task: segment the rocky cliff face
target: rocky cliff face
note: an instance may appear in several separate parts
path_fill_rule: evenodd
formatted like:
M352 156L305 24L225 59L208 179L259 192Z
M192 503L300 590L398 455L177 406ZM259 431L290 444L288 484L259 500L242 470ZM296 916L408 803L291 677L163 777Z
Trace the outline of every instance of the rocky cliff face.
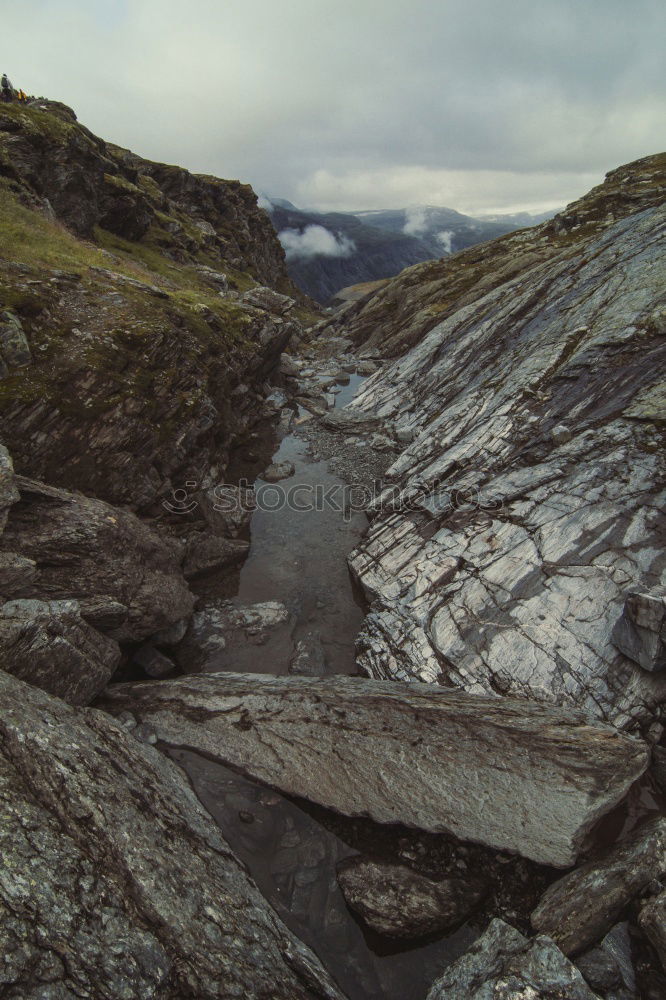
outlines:
M0 225L4 236L0 264L0 350L4 361L0 391L0 427L11 446L18 471L66 487L75 487L112 502L143 508L188 479L201 483L211 466L224 473L229 445L261 415L257 394L285 344L301 330L294 313L252 293L258 282L296 293L286 274L282 250L250 187L149 162L103 142L81 127L65 107L47 103L33 107L5 105L0 118Z
M463 290L463 255L447 264L453 279L441 308L442 322L423 319L436 288L426 272L410 271L350 314L352 332L377 348L385 337L396 351L416 342L403 357L370 379L354 404L364 413L380 418L398 441L409 442L387 473L388 488L374 506L374 520L366 541L351 557L351 567L373 604L359 640L360 664L370 676L389 678L417 678L495 697L510 695L583 708L593 716L625 727L652 719L666 693L666 675L646 670L615 647L611 636L628 591L650 590L662 581L664 531L664 374L666 319L664 240L666 217L661 198L666 160L662 155L614 172L603 186L532 235L521 233L486 247L485 269L476 257ZM397 317L367 332L371 315L376 322L407 287L417 314L405 333Z
M249 185L205 175L195 175L180 167L154 163L97 137L78 122L73 111L58 102L40 101L29 105L4 105L0 117L0 174L26 203L40 207L47 201L52 213L79 237L94 238L96 226L125 239L159 247L168 257L181 262L198 262L204 254L207 263L248 273L259 282L286 291L293 290L286 275L283 252L265 213L257 208L257 197Z

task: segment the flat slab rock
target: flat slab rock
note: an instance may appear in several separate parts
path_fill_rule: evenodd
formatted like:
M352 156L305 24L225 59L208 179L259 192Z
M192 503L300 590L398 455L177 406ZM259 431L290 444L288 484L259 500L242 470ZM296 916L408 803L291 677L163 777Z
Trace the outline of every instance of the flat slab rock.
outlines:
M368 860L360 856L342 861L337 870L337 879L347 904L371 930L388 937L402 939L413 939L454 928L469 916L486 893L486 885L481 879L472 877L448 878L437 881L427 878L404 865Z
M666 872L666 818L660 817L641 826L630 838L599 858L592 860L569 873L549 887L530 917L535 930L550 935L566 955L575 955L599 940L614 924L628 903L651 881Z
M379 823L401 823L426 830L445 832L558 867L573 865L583 837L597 819L619 802L648 765L645 744L601 725L592 725L580 714L507 699L495 700L413 683L383 682L348 677L310 678L218 673L148 684L124 684L111 687L98 703L113 715L128 710L154 729L159 739L170 745L188 746L265 783L349 815L368 816Z
M451 965L440 979L434 983L426 1000L598 1000L579 972L548 937L542 935L530 941L512 927L499 919L495 919L467 953Z
M13 1000L68 1000L82 996L128 1000L217 1000L222 997L252 1000L344 1000L316 958L280 922L189 787L180 770L154 748L142 744L102 712L74 708L0 671L0 893L0 940L2 995Z

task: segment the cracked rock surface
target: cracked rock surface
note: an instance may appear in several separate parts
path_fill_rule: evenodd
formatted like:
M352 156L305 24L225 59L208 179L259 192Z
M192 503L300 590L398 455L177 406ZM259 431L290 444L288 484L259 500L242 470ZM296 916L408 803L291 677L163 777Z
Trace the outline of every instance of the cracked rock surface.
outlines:
M3 551L19 552L36 563L36 571L23 587L14 588L11 596L46 601L74 599L86 603L99 599L125 609L125 615L110 625L113 637L120 640L141 640L189 615L195 602L181 571L182 552L177 544L161 537L131 512L114 507L104 502L21 477L15 477L21 501L12 506L0 544Z
M661 205L620 220L579 244L578 251L531 265L447 317L404 356L368 379L354 403L355 420L378 418L399 439L413 438L387 471L385 492L374 504L374 520L366 539L349 558L352 571L373 603L359 639L359 663L369 677L434 682L493 697L510 695L579 708L619 727L632 727L648 719L666 695L666 675L647 672L613 645L612 632L629 592L651 590L663 581L666 528L664 519L663 372L666 359L663 237L666 230L666 209Z
M615 922L626 905L650 882L666 872L666 818L660 817L643 825L627 841L623 842L600 858L596 858L577 868L550 886L532 914L531 921L536 930L550 935L567 955L575 954L597 941Z
M89 625L81 616L81 607L77 601L56 601L18 600L6 602L0 609L0 665L4 670L73 704L87 704L104 689L119 663L121 654L118 644Z
M591 725L583 715L509 699L501 702L426 685L389 683L340 676L320 679L249 674L219 673L163 681L159 684L120 684L107 690L97 704L114 715L127 711L150 726L160 740L170 745L190 748L272 786L349 815L366 816L380 823L400 823L516 852L536 861L562 867L573 864L584 836L598 818L620 801L648 764L645 744L605 726Z
M152 747L141 744L100 711L72 708L0 671L0 850L0 981L7 1000L71 1000L82 995L109 1000L182 1000L183 996L212 1000L235 997L250 1000L342 1000L342 996L312 953L288 932L262 897L177 768Z
M455 962L433 986L426 1000L528 1000L595 1000L596 996L588 987L581 974L566 958L550 938L541 935L532 940L527 939L512 927L499 919L494 919L483 935L462 958Z

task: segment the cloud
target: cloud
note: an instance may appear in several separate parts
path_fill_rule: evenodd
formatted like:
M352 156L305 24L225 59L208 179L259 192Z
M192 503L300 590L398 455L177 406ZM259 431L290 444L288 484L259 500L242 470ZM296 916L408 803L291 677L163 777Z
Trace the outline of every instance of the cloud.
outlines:
M441 204L462 210L478 205L502 211L562 203L619 164L653 152L664 131L665 60L666 8L661 0L439 0L340 0L333 6L326 0L224 0L26 0L2 6L5 70L17 87L69 102L92 131L148 157L247 182L298 203L353 209L399 207L409 204Z
M406 220L403 229L404 235L417 236L425 231L427 227L427 210L425 206L415 206L406 210Z
M579 197L603 179L603 171L512 171L431 169L418 166L396 167L388 165L371 170L361 167L336 174L325 170L316 171L298 185L294 200L297 204L327 211L343 210L347 207L370 210L414 204L417 199L426 204L452 207L463 213L473 215L498 213L504 214L523 210L537 212L558 208Z
M440 243L445 254L450 254L453 252L452 245L452 239L455 234L453 231L442 231L437 234L436 239Z
M257 198L257 203L259 208L269 212L273 209L273 204L270 199L266 196L260 193Z
M321 225L308 225L302 232L296 229L285 229L278 234L281 243L285 251L287 260L298 259L305 259L318 256L343 258L351 256L357 250L354 242L342 234L335 234Z

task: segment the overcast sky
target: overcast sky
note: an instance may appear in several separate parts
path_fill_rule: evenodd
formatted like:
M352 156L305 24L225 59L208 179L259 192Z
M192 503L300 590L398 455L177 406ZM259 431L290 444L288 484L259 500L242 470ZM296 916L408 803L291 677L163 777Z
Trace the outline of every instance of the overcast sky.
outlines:
M0 0L0 71L7 71L15 86L68 103L94 132L145 156L252 183L256 190L321 209L369 209L431 203L473 213L549 209L581 195L614 166L664 148L666 131L664 57L666 4L661 0Z

